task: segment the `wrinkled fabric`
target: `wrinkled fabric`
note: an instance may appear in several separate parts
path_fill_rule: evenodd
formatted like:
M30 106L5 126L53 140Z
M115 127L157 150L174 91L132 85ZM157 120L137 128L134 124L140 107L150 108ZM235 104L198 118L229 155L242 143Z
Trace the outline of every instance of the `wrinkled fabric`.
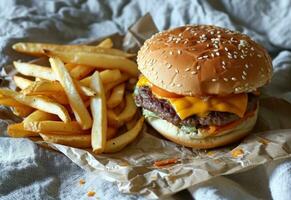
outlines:
M14 42L23 41L67 43L78 43L116 33L124 34L128 27L145 14L149 12L152 16L157 26L161 30L186 24L212 24L237 30L247 34L266 48L273 58L275 84L269 85L267 91L291 102L286 96L291 90L291 54L290 50L291 44L291 1L285 0L275 0L232 1L228 0L214 1L186 0L182 1L144 0L137 1L121 0L104 1L100 0L49 0L45 1L33 0L10 0L0 2L0 63L1 67L16 59L29 60L30 58L12 51L11 46ZM16 139L0 137L0 199L88 199L87 191L96 191L95 197L101 199L143 199L140 197L121 194L117 191L117 187L112 183L103 181L101 177L85 172L60 153L50 151L42 148L25 139ZM291 198L290 189L290 160L282 163L271 163L243 173L215 179L194 187L189 190L195 199L265 199L286 200ZM175 199L185 199L191 196L184 193L175 194ZM78 183L81 178L87 182L83 185ZM0 128L8 125L0 121Z

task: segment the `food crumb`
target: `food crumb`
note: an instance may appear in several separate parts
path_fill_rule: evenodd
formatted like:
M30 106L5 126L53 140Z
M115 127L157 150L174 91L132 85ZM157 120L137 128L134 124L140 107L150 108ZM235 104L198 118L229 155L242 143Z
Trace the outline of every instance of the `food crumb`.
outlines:
M232 157L236 158L243 155L244 153L244 151L240 148L236 148L238 149L233 149L231 152Z
M87 194L88 197L93 197L96 193L93 191L89 191Z
M270 143L270 141L264 138L260 137L257 138L259 138L259 142L265 145L268 145L266 144Z
M80 185L82 185L86 183L84 179L81 179L79 182Z
M174 158L170 159L163 160L155 161L154 166L157 167L162 167L167 165L174 164L178 162L178 159Z

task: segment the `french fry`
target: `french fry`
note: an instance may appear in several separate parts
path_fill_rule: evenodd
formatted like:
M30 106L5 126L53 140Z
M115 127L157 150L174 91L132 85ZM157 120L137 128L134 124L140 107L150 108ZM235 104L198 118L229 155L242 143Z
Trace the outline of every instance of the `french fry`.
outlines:
M125 91L125 84L121 84L119 85L113 89L113 90L110 97L107 102L107 107L112 109L113 108L120 104L122 102Z
M58 120L58 117L55 115L45 112L44 112L40 110L37 110L35 111L25 118L22 122L25 128L26 124L27 124L31 122L35 122L49 120Z
M49 60L51 64L51 66L59 81L63 87L65 92L66 93L69 100L70 106L71 106L77 121L78 121L82 128L83 129L87 129L91 128L92 124L92 120L89 113L84 104L76 88L73 80L63 63L59 58L50 58Z
M58 57L64 62L68 62L76 64L92 66L96 68L97 69L103 69L105 65L107 69L119 69L119 70L127 73L132 76L136 77L138 76L138 72L137 65L136 63L128 59L123 57L104 54L91 53L85 52L74 52L56 51L44 50L47 55L51 57Z
M19 62L14 61L13 63L17 71L22 74L28 76L37 77L42 78L48 80L56 80L55 76L52 71L51 68L33 64L29 63L25 63Z
M87 134L89 135L81 134L83 135L66 135L68 134L63 135L59 133L52 133L46 134L40 133L40 135L44 141L52 143L55 143L69 146L79 148L87 148L91 147L91 135Z
M26 106L20 103L12 98L8 97L0 97L0 105L15 107L26 107Z
M14 99L19 102L23 104L31 107L37 109L50 113L58 115L59 118L65 122L67 122L71 121L71 119L65 107L55 102L50 99L45 97L35 96L27 96L25 95L9 89L1 88L0 90L0 94Z
M21 88L19 89L24 89L26 88L34 82L30 80L19 76L14 76L13 79L17 87Z
M106 142L106 145L104 151L106 153L113 153L121 150L130 143L137 137L143 126L144 119L145 118L141 117L133 128L125 133L124 133L117 137Z
M70 71L73 70L77 65L70 63L66 63L65 66L69 72Z
M107 92L118 85L124 82L129 78L127 74L122 74L122 76L117 80L111 83L106 84L104 88L106 92Z
M64 92L64 89L61 84L57 81L50 81L44 80L46 81L38 81L34 82L28 87L23 90L22 91L23 94L30 95L44 95L51 94L62 95L60 94ZM81 85L76 85L78 86L77 88L80 93L85 96L94 96L95 94L95 92L91 89L85 86ZM80 83L74 82L75 84L79 84Z
M102 81L103 84L107 84L111 82L114 82L120 79L121 79L121 74L119 70L117 69L115 70L104 70L101 72L100 73L100 77ZM85 78L80 81L81 84L88 87L90 86L91 78L91 76L89 76Z
M89 133L88 131L84 131L78 123L79 122L73 121L65 123L61 121L31 121L33 122L25 123L24 126L25 130L36 132L40 132L44 134L49 133L60 132L63 134L68 134L72 135L81 134L85 134Z
M26 106L25 107L23 106L19 107L11 107L13 113L17 116L21 117L25 117L32 113L34 110L33 108Z
M122 100L120 104L116 106L113 110L116 115L119 115L124 109L126 104L125 100Z
M138 117L137 112L134 117L129 121L125 123L127 130L129 130L133 128L137 122L138 121Z
M91 134L92 140L91 138L93 151L95 153L102 153L105 147L106 142L107 122L106 103L105 94L101 80L99 73L100 72L96 72L92 75L91 80L91 88L92 88L97 92L98 96L92 97L91 98L91 103L90 105L93 118L93 122Z
M71 76L77 80L83 79L84 78L89 75L89 74L95 70L95 68L90 66L82 65L77 65L75 68L70 71Z
M98 44L97 47L108 48L112 48L113 46L113 40L112 42L111 38L107 38L105 39Z
M60 94L54 93L43 93L42 96L45 96L51 99L60 104L64 105L68 105L69 103L69 101L65 93L58 93Z
M136 55L134 54L127 53L117 49L107 48L103 47L106 45L107 46L111 46L108 41L107 43L109 44L104 43L97 46L81 45L61 45L45 43L17 43L12 46L13 49L19 52L20 52L34 56L41 56L45 55L44 50L43 52L44 49L52 51L56 51L75 52L84 52L93 53L106 54L119 56L124 57L132 57Z
M101 72L100 73L100 77L102 81L103 84L107 84L118 80L120 79L122 75L121 76L120 70L116 69L114 70L104 70Z
M113 110L109 110L108 108L107 112L107 116L108 124L113 127L117 128L121 127L124 123L125 122L120 121L117 116L114 112Z
M118 121L128 122L126 121L128 121L133 117L137 110L136 104L135 104L133 99L132 94L127 94L126 97L126 105L124 109L117 117Z
M107 127L106 140L109 140L115 137L117 133L118 129L111 127Z
M25 130L23 124L24 123L15 123L17 124L12 124L8 125L7 132L9 136L14 137L27 137L38 136L39 134L35 132Z

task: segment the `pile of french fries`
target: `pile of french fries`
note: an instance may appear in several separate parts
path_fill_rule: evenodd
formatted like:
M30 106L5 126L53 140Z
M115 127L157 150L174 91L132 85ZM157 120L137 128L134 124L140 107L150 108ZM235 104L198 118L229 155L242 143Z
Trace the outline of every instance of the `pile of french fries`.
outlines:
M96 46L82 45L64 45L33 43L18 43L13 45L13 49L19 52L38 57L46 56L51 66L42 66L30 63L18 62L13 63L19 74L13 77L15 84L18 88L17 91L5 88L0 88L0 105L10 106L14 114L23 118L23 122L9 125L7 131L11 137L39 137L46 142L56 143L79 148L92 148L94 153L110 153L119 151L135 139L142 128L144 119L139 114L133 100L132 91L138 75L138 71L136 63L130 59L135 54L130 54L117 49L112 48L113 44L111 39L106 39Z

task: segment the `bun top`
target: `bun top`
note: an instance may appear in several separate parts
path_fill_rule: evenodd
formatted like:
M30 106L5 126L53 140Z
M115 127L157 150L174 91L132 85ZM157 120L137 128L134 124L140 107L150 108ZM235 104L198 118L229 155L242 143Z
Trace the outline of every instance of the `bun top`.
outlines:
M251 92L264 85L269 81L272 75L272 64L271 59L266 50L247 36L241 33L214 26L206 25L198 25L194 26L185 26L158 33L154 35L146 41L138 53L137 61L139 69L150 82L167 91L186 96L207 95L225 95L233 93L238 93Z

